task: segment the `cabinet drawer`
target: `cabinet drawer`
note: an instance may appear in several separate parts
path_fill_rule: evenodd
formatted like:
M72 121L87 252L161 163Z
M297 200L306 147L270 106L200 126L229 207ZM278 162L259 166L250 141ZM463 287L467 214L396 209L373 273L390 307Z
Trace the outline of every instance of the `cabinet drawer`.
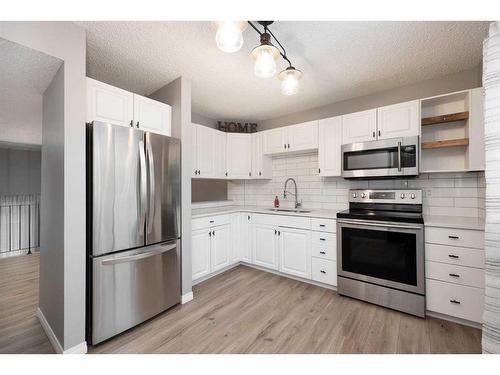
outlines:
M311 221L311 229L316 231L320 231L334 233L336 232L336 220L330 219L326 219L312 218Z
M482 322L484 299L484 290L482 289L459 285L433 280L426 280L426 290L427 310L428 310L477 322Z
M337 285L337 275L336 262L329 260L325 259L321 259L313 257L312 260L312 280L323 283L331 285Z
M335 261L336 259L336 246L334 245L328 244L319 244L313 243L311 247L312 251L312 256L318 258L327 259Z
M200 218L196 218L192 220L192 230L207 228L220 225L229 224L231 221L231 216L227 214L223 214L225 215L221 215L209 216Z
M425 230L425 242L446 245L468 247L482 249L484 249L484 232L480 231L460 229L427 227Z
M484 270L480 269L440 263L430 261L426 261L426 278L444 281L452 283L475 287L480 288L484 288Z
M425 254L426 260L431 261L470 267L483 268L485 260L484 255L484 250L460 247L456 246L451 246L432 244L427 243L425 246Z
M312 232L311 235L311 240L313 244L317 244L331 246L335 246L336 242L336 235L332 233L320 232Z

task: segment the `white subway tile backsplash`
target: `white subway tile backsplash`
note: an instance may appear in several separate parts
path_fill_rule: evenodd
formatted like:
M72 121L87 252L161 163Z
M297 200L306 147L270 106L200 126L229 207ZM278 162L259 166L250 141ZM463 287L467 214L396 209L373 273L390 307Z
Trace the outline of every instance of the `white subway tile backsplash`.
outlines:
M478 217L484 217L485 191L484 172L422 174L415 178L407 179L377 180L346 180L339 177L320 177L318 173L318 153L311 153L298 155L273 157L272 163L273 169L273 180L262 180L232 181L228 182L228 199L233 200L236 204L247 205L271 206L277 194L283 207L294 207L294 197L290 194L287 199L283 199L284 181L291 176L297 180L299 200L302 200L303 207L313 209L329 209L342 210L348 208L348 195L349 189L408 188L418 188L423 190L423 199L424 213L434 215ZM293 192L293 188L289 185L289 189Z

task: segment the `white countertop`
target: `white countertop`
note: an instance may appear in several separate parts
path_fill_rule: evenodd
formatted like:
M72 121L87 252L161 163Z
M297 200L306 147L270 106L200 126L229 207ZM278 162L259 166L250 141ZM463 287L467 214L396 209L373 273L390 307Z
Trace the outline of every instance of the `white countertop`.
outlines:
M336 219L336 213L343 210L314 209L311 209L310 212L300 212L272 211L270 207L248 206L228 205L216 207L194 208L192 211L192 217L195 218L204 217L217 214L228 214L238 212L245 212L269 214L283 215L307 217ZM309 210L306 208L302 208L300 209Z
M430 227L436 227L455 228L462 229L479 230L484 231L485 227L485 222L484 218L470 217L444 216L424 215L424 222L425 226Z

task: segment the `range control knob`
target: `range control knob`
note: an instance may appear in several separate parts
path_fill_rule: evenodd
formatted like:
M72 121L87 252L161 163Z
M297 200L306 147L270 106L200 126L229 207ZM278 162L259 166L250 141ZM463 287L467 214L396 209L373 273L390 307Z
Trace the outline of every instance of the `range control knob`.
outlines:
M357 198L357 193L355 192L353 192L352 195L353 198Z
M411 193L410 196L411 199L415 199L416 197L417 196L413 193Z
M403 193L401 193L400 198L403 199L405 198L405 194Z
M365 193L361 193L361 198L365 198L366 196L366 194Z

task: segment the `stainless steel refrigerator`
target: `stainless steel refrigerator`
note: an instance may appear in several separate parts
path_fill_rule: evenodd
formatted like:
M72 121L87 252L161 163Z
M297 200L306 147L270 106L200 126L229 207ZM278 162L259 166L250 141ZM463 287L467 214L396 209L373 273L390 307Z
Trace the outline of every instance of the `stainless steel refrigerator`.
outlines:
M87 339L92 344L97 344L150 318L180 302L180 140L136 129L98 122L87 125L87 248L88 254L87 281Z

